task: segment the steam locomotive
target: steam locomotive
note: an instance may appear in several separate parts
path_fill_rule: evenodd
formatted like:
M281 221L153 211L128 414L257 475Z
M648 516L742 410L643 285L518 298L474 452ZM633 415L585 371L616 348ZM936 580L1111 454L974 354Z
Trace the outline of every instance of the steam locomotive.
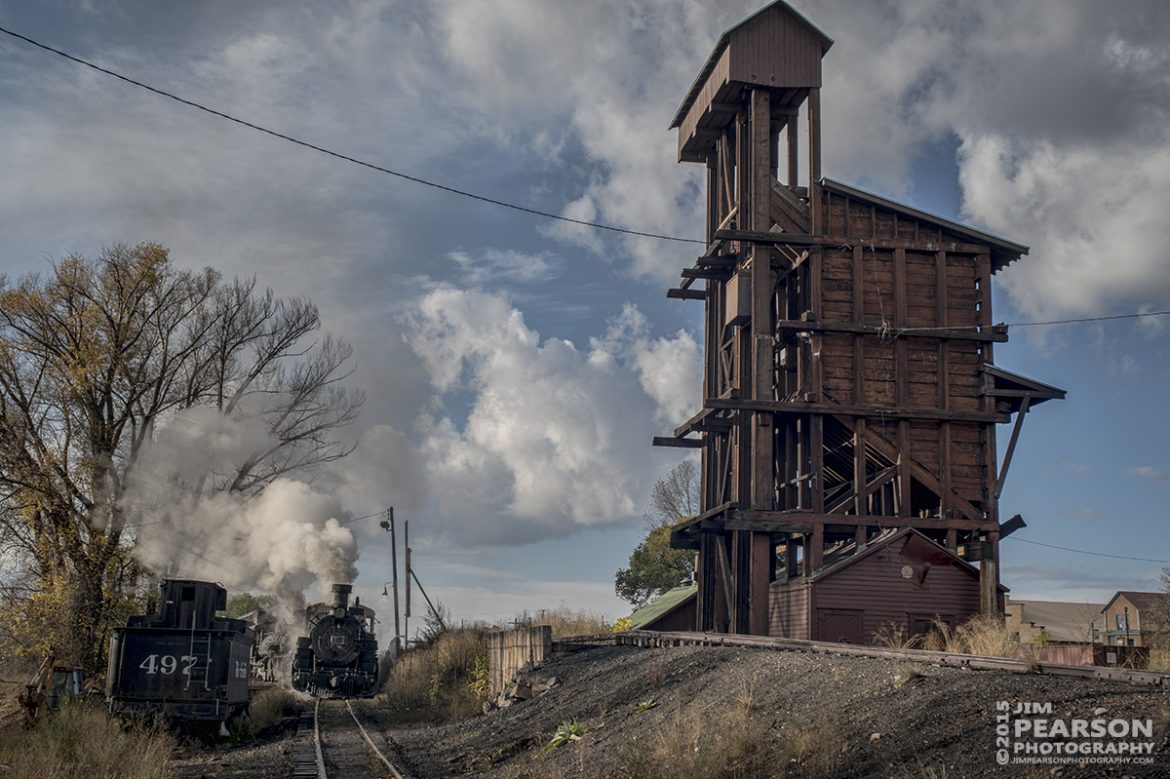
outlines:
M306 608L307 636L298 638L292 669L293 688L321 698L373 697L379 685L379 668L377 644L374 632L375 611L360 604L360 599L355 598L353 605L349 605L351 584L333 584L333 604L314 604Z
M226 608L227 592L221 585L199 580L162 580L159 601L152 613L130 617L126 626L114 629L110 644L106 693L111 712L122 715L159 715L197 721L224 722L238 713L246 713L249 705L249 664L255 637L244 621L217 615Z

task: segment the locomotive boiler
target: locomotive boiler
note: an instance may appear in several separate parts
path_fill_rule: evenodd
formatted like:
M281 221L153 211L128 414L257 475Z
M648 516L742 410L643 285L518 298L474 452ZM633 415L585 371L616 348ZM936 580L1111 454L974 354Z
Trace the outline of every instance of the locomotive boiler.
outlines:
M110 709L114 714L147 716L160 715L186 720L225 721L237 713L246 713L249 703L249 666L254 634L242 620L221 616L227 601L226 589L216 583L177 579L161 581L159 603L152 613L130 617L126 626L114 629L110 644L106 693Z
M355 598L353 605L348 604L352 585L335 583L332 587L333 599L331 604L313 604L306 609L306 636L298 638L292 670L292 686L317 697L335 698L372 697L377 691L379 680L379 666L374 628L375 611L360 604L360 599Z

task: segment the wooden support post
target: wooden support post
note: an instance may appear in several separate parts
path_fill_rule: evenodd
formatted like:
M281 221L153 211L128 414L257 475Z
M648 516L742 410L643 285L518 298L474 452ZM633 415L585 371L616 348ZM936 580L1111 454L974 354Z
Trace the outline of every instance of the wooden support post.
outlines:
M996 500L1000 497L1013 456L1023 422L1028 411L1031 399L1031 394L1024 394L1015 422L998 476L993 491L993 496Z
M727 535L714 535L711 540L715 550L715 557L719 581L721 585L717 590L723 597L724 608L721 614L717 612L713 629L720 632L726 632L734 617L734 593L732 585L732 573L726 539Z
M773 398L774 332L774 280L771 264L772 249L760 244L750 246L751 263L751 311L752 363L750 396L754 399L769 399ZM770 97L768 90L756 89L751 92L750 118L751 181L749 219L745 226L749 230L767 230L770 225L771 162ZM751 506L762 509L772 507L775 481L774 464L774 427L772 413L753 413L753 434Z
M854 417L853 425L854 429L853 443L854 453L854 514L860 518L868 514L867 487L867 462L865 438L866 421L864 417ZM867 528L863 525L859 524L855 531L855 543L859 546L866 542Z
M811 88L809 92L807 104L808 108L809 132L809 179L808 186L810 202L811 231L813 235L824 234L821 212L821 202L820 181L822 177L821 168L821 121L820 88Z
M806 576L813 576L822 566L824 542L824 525L819 522L813 525L812 532L807 538L809 538L808 546L806 549Z
M980 563L980 609L982 614L1000 619L1002 615L999 605L999 574L998 548L999 532L993 532L988 533L989 544L984 556Z
M769 142L769 163L770 179L778 181L779 151L779 147L780 125L774 123L770 125Z
M794 188L798 186L799 154L799 140L798 115L795 111L788 115L786 127L787 145L787 186Z
M751 317L752 361L750 396L755 399L773 398L775 333L775 282L772 267L772 247L753 243L750 248L751 264ZM748 215L743 228L753 231L767 231L771 225L771 192L776 170L778 136L772 131L770 92L764 89L754 89L750 95L748 166L744 171L750 182L748 190L749 208L740 210ZM752 533L741 541L746 568L739 573L747 611L739 621L738 631L765 636L768 630L769 588L774 556L769 533ZM776 484L774 415L768 412L752 412L751 487L750 506L764 510L773 510Z
M770 588L775 560L774 547L769 533L751 533L751 553L750 570L749 619L748 632L754 635L769 635L769 610Z

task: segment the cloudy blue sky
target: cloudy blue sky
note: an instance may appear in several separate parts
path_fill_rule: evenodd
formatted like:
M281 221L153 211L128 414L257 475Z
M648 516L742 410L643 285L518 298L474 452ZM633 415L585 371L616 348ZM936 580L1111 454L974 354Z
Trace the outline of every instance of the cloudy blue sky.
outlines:
M664 290L695 252L684 244L621 237L539 219L428 189L234 126L0 35L0 268L11 276L45 269L49 260L119 242L161 241L180 263L256 277L282 295L308 295L320 304L327 328L356 346L356 381L369 397L359 423L360 447L336 476L338 497L355 517L393 503L410 525L419 576L458 618L494 618L561 603L617 617L624 612L611 581L641 534L649 488L678 458L648 444L698 408L700 305L664 299ZM757 0L459 0L292 3L0 0L0 24L195 101L385 167L535 208L644 231L699 238L702 203L700 166L677 164L669 121L720 32L763 5ZM1020 322L1170 309L1170 49L1170 9L1163 2L1059 0L969 2L804 0L793 4L837 42L824 61L824 169L828 175L1031 245L1031 254L995 279L996 320ZM1003 544L1004 580L1017 596L1104 601L1117 589L1152 589L1161 564L1057 551L1027 540L1128 557L1169 559L1170 436L1166 318L1013 330L996 363L1069 390L1069 398L1030 414L1002 500L1003 514L1022 513L1030 526ZM372 598L388 575L388 546L373 522L353 524L366 542L358 588Z

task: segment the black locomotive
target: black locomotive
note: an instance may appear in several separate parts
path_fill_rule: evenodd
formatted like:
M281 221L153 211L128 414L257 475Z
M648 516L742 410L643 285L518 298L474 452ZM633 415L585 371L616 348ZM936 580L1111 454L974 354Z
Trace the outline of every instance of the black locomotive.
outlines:
M298 638L292 669L292 684L295 689L305 691L317 697L332 698L373 697L379 684L379 667L374 629L375 615L373 610L360 604L360 599L355 598L353 605L349 606L349 596L353 588L347 584L333 584L333 604L313 604L306 609L307 636Z
M227 592L220 584L191 580L165 580L160 583L160 601L151 614L130 617L127 626L114 629L110 645L106 692L111 711L117 714L166 716L192 720L225 721L236 714L246 712L249 704L249 662L255 637L244 621L218 615L226 608Z

